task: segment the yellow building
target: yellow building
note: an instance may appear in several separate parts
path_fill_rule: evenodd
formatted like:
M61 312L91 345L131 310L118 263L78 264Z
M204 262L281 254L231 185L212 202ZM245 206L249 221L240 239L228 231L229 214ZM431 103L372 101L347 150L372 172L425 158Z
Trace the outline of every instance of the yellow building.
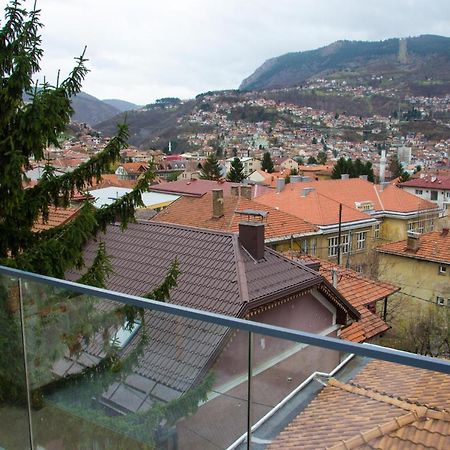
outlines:
M379 256L379 270L378 275L381 280L388 281L401 287L401 292L414 299L429 301L445 306L450 306L450 238L449 231L446 227L442 232L434 232L422 234L410 232L406 240L385 244L377 248Z

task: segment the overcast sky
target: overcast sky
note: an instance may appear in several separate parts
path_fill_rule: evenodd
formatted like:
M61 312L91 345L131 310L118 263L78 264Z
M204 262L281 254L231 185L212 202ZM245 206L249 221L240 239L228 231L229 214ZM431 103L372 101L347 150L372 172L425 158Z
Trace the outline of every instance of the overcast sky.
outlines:
M83 90L101 99L118 98L140 104L150 103L157 98L172 96L188 98L209 90L237 88L242 80L249 75L267 59L287 52L313 49L341 39L362 40L374 40L423 34L450 35L450 0L378 0L374 1L350 0L70 0L37 0L44 26L42 33L45 54L42 65L42 73L52 80L59 68L65 74L86 44L90 71L84 83ZM3 11L7 0L0 0ZM29 6L33 1L24 1Z

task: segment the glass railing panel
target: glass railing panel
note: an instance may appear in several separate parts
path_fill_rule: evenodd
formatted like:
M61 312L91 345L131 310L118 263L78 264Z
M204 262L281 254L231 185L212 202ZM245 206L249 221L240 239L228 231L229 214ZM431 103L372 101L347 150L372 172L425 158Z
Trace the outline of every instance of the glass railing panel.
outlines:
M247 398L246 394L248 347L248 334L210 323L176 316L171 314L127 306L123 304L52 287L32 281L23 281L23 287L26 351L29 371L32 425L35 447L50 448L57 443L58 448L134 449L173 448L194 449L225 448L245 432L247 425Z
M15 450L22 450L30 447L30 439L27 400L27 392L22 340L20 287L18 279L0 274L0 448Z

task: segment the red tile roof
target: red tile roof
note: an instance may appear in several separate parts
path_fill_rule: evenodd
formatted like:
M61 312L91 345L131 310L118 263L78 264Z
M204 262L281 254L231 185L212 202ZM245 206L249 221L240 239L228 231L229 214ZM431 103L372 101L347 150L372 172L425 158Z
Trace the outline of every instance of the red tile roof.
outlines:
M38 232L50 229L57 226L62 225L66 223L75 217L80 210L76 208L69 208L65 209L61 208L50 208L48 220L44 222L42 215L37 219L32 228L32 231Z
M224 195L231 195L231 186L238 186L240 184L223 181L214 181L208 180L195 179L188 181L182 180L171 182L163 182L158 185L150 186L150 191L162 192L190 196L195 196L199 197L215 189L221 189L224 191ZM263 186L254 185L252 187L253 197L255 197L261 193L267 192L269 189Z
M371 279L353 270L344 268L336 264L323 260L309 256L300 257L301 261L320 262L320 274L330 282L332 282L332 269L336 269L338 274L338 282L337 289L350 304L355 307L361 315L361 319L353 323L342 330L340 334L341 338L355 342L362 342L374 337L388 330L389 326L377 315L367 309L367 305L371 304L387 297L399 291L401 289L389 283Z
M443 189L450 190L450 176L445 177L439 176L427 176L423 178L412 179L400 184L401 187L415 187L420 188L439 189Z
M219 230L238 232L239 223L246 218L237 212L249 209L268 212L268 215L265 221L265 241L286 238L292 235L296 235L315 232L317 228L311 224L294 216L261 204L255 201L236 196L228 196L224 197L224 215L217 219L212 217L212 193L208 193L201 197L182 197L170 205L153 218L158 221Z
M267 448L271 450L283 448L309 450L331 449L335 450L366 449L430 449L447 450L450 446L450 376L444 374L382 361L371 361L347 384L330 378L327 385L308 405L279 435Z
M444 232L436 231L420 235L419 241L419 247L417 251L409 250L407 247L407 240L399 241L385 244L377 248L377 252L430 261L440 263L450 264L450 232Z
M276 207L285 212L289 212L310 222L319 225L329 225L338 223L338 213L339 203L343 203L343 222L347 222L368 219L372 216L368 213L359 211L356 203L368 201L372 202L374 211L381 213L385 212L406 213L430 209L437 210L438 208L434 203L421 199L393 185L382 187L358 178L344 180L324 180L290 184L280 193L273 192L261 195L257 200L261 203ZM314 189L306 196L302 196L303 188L310 188Z

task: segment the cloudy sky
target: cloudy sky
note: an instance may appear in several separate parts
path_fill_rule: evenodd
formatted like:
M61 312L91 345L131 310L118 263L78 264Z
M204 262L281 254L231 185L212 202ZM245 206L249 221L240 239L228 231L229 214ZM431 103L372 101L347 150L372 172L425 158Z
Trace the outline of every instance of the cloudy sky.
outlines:
M88 0L38 0L38 6L42 11L41 17L45 27L42 32L45 53L41 72L51 81L58 69L67 72L73 63L73 57L79 55L86 44L90 71L82 90L99 98L119 98L139 104L149 103L158 98L169 96L188 98L209 90L237 88L242 80L267 59L287 52L314 49L340 39L371 40L426 34L450 35L450 0L379 0L370 2L357 0ZM1 10L7 4L7 0L0 0ZM25 4L32 6L32 1L25 0Z

